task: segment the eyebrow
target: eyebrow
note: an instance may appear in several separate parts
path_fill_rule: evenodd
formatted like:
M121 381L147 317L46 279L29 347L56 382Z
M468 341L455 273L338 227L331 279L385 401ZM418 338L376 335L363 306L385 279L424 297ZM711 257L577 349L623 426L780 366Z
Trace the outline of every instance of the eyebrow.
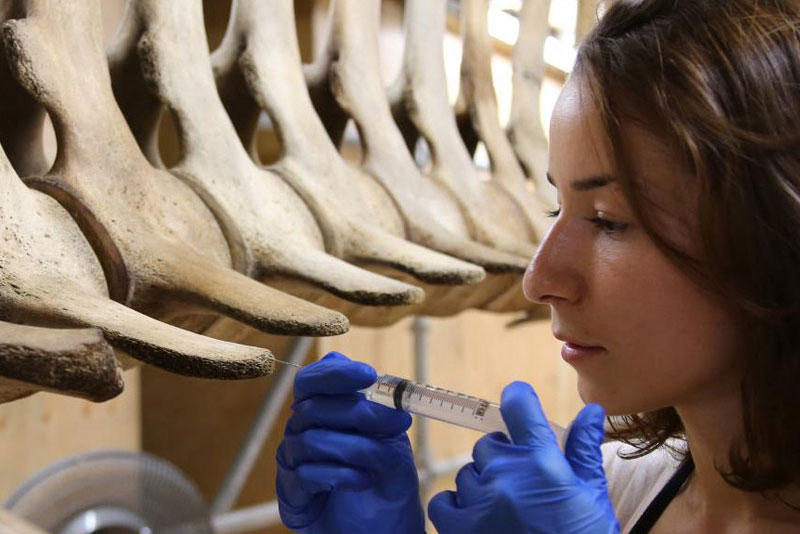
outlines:
M583 192L603 187L615 181L615 178L609 175L600 175L596 176L592 176L573 181L569 185L574 191ZM548 182L555 187L556 186L550 173L548 171L546 175Z

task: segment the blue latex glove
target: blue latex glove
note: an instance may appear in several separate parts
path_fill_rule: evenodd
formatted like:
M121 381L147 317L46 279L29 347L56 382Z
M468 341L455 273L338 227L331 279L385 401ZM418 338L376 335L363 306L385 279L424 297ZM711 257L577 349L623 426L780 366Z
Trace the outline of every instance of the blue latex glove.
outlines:
M323 359L300 370L295 379L293 413L287 424L284 438L277 451L277 476L276 485L281 519L287 527L305 533L379 533L418 534L424 532L424 517L419 495L419 483L410 444L406 431L412 422L410 414L368 401L359 391L376 382L377 372L367 364L353 361L338 353L329 353Z
M504 389L501 401L501 412L508 428L512 443L501 433L488 434L477 442L473 451L474 462L462 467L456 478L457 492L448 491L437 494L428 505L429 517L441 534L456 534L501 533L506 534L539 533L568 534L600 534L619 533L620 529L608 494L600 447L603 439L604 410L598 405L586 405L573 422L563 454L545 417L533 388L524 382L514 382Z

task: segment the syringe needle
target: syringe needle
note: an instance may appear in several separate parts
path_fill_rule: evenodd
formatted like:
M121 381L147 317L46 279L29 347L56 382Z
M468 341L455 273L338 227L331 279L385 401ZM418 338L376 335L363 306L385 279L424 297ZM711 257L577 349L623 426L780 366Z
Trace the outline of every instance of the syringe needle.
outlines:
M298 368L298 369L303 367L304 366L296 363L290 362L289 362L277 359L277 358L272 357L271 359L276 363L278 363L293 367Z

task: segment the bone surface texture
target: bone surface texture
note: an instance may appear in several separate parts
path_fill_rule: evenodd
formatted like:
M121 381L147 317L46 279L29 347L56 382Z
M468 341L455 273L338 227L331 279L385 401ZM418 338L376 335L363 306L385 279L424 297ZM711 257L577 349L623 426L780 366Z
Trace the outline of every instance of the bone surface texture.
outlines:
M0 322L0 403L17 399L38 390L46 390L96 401L108 400L121 392L123 388L122 374L112 349L98 329L56 329L36 327Z
M377 34L380 4L376 1L341 0L331 3L327 39L314 64L306 69L312 99L329 132L337 141L347 117L353 118L358 127L364 150L363 168L388 191L403 216L408 237L415 242L477 264L492 274L519 273L526 263L527 259L483 245L475 241L456 201L446 190L419 171L392 117L381 76L377 48ZM429 305L422 308L422 313L434 315L448 315L479 304L493 297L508 284L505 280L500 289L495 280L489 280L477 288L444 291L428 298ZM329 111L338 108L339 112Z
M58 199L76 219L101 261L113 299L170 320L177 320L190 309L214 310L260 329L280 334L317 335L339 334L347 329L346 317L260 284L231 268L231 251L213 214L190 187L167 172L153 168L144 157L113 98L99 27L99 2L74 0L55 4L40 0L24 1L26 18L5 21L4 43L14 75L22 87L51 113L59 146L57 160L49 173L26 181Z
M463 48L460 91L456 109L468 142L473 138L482 141L489 155L492 176L514 199L524 214L531 229L539 238L545 234L549 224L544 215L546 206L534 196L532 184L527 180L510 143L499 121L491 68L492 45L487 22L488 0L463 0L460 5Z
M198 0L131 0L110 55L112 77L118 101L141 145L150 152L150 161L159 162L158 154L154 150L158 136L157 125L165 103L178 123L183 151L179 164L171 170L201 196L212 209L231 246L234 263L242 272L312 300L321 300L326 292L344 300L366 305L399 305L420 302L423 295L420 289L359 268L327 252L326 248L336 252L341 248L336 234L321 229L303 199L275 173L257 166L248 155L218 96L212 72L202 17L202 3Z

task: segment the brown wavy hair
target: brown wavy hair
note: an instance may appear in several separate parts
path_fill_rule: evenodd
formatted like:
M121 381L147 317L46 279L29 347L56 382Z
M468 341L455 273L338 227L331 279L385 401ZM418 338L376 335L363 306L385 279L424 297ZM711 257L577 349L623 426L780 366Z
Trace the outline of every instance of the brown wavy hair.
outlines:
M743 436L729 448L729 469L717 468L729 484L742 490L771 495L800 483L800 2L789 0L620 0L609 2L605 14L580 46L573 76L585 81L609 139L616 175L638 219L659 248L700 286L712 292L742 320L747 353L741 389ZM649 200L633 174L623 146L623 130L630 120L645 126L676 151L698 191L696 214L699 253L683 249L661 234ZM670 437L683 437L684 427L674 407L611 418L614 437L637 447L631 457L641 456L663 446Z

